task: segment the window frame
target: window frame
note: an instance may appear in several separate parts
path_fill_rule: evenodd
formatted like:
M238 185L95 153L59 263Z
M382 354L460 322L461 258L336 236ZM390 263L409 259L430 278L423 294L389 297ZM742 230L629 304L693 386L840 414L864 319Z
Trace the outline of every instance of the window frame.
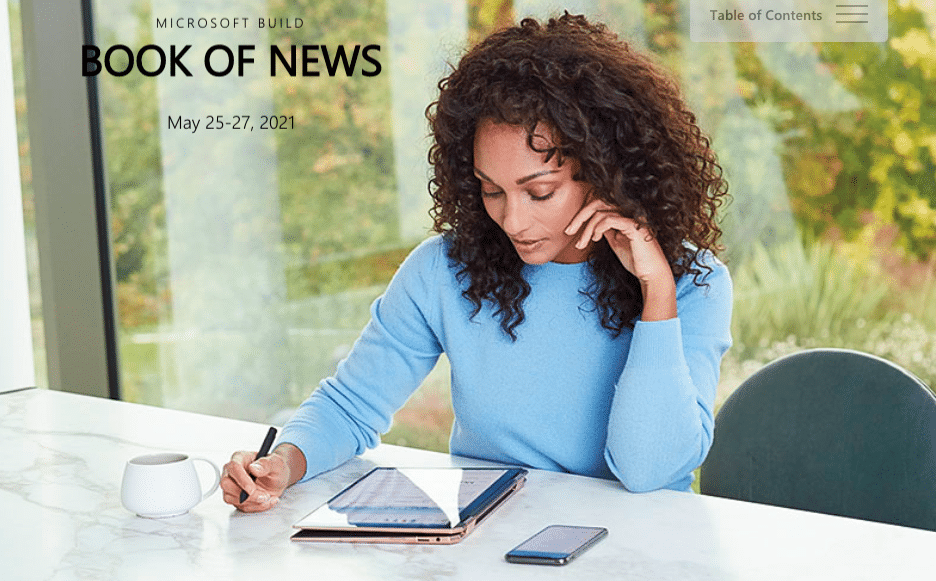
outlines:
M80 75L80 46L93 43L91 1L57 3L54 8L41 0L21 0L30 146L36 213L36 223L49 389L120 399L113 282L114 276L110 245L107 187L103 170L103 152L96 78Z

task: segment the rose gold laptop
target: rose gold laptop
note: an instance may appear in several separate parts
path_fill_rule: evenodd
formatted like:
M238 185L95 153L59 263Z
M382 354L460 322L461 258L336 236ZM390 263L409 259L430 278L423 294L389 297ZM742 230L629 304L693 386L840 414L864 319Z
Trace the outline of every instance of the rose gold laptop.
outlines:
M371 543L454 544L465 538L491 513L523 485L528 471L520 468L375 468L293 526L299 530L291 538L296 541Z

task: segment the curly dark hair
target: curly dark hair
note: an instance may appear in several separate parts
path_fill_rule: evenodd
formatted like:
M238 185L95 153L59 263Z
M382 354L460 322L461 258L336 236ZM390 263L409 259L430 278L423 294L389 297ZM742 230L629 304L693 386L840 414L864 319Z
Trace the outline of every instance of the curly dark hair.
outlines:
M727 197L727 185L710 144L681 98L677 85L660 67L599 24L589 22L585 16L565 14L543 24L528 17L518 25L494 33L467 52L449 74L439 82L439 96L426 110L434 140L430 150L433 230L451 239L449 258L461 266L458 279L470 278L463 295L474 304L474 317L486 299L491 302L505 332L515 341L515 328L524 321L522 303L531 290L521 274L524 264L506 236L483 207L480 183L473 173L473 148L476 126L485 119L526 128L530 149L579 162L575 179L589 184L597 197L617 207L622 215L632 218L655 235L677 279L688 272L697 284L704 284L703 270L712 271L701 259L703 252L720 252L716 211ZM625 269L603 237L587 259L594 280L582 292L593 300L602 325L615 336L633 326L644 305L639 281ZM555 143L547 150L533 147L534 130L540 122L551 127Z

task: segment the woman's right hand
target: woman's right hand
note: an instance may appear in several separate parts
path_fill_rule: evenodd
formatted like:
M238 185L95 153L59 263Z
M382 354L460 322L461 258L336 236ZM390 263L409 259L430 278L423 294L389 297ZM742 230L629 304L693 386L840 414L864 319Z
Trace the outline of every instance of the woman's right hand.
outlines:
M245 451L238 451L233 454L231 460L224 465L220 484L224 501L244 512L261 512L276 506L283 491L301 477L302 473L294 475L291 465L297 463L290 457L295 454L302 455L298 448L289 444L279 445L271 454L256 460L257 452ZM246 491L248 495L244 502L240 501L241 491Z

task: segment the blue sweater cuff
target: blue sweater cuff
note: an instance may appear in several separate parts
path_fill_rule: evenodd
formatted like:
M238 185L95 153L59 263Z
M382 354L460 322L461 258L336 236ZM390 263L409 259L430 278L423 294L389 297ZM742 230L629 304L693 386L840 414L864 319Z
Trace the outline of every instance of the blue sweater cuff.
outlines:
M631 370L654 369L658 368L661 362L670 362L679 361L685 366L685 360L680 319L676 318L652 322L637 321L628 355L628 366Z
M363 450L348 449L351 443L341 439L340 434L347 432L347 428L339 424L335 415L326 413L315 414L311 417L306 417L300 414L302 405L292 419L284 426L278 443L289 443L299 447L306 459L306 472L299 482L306 481L341 464L354 455L359 453Z

